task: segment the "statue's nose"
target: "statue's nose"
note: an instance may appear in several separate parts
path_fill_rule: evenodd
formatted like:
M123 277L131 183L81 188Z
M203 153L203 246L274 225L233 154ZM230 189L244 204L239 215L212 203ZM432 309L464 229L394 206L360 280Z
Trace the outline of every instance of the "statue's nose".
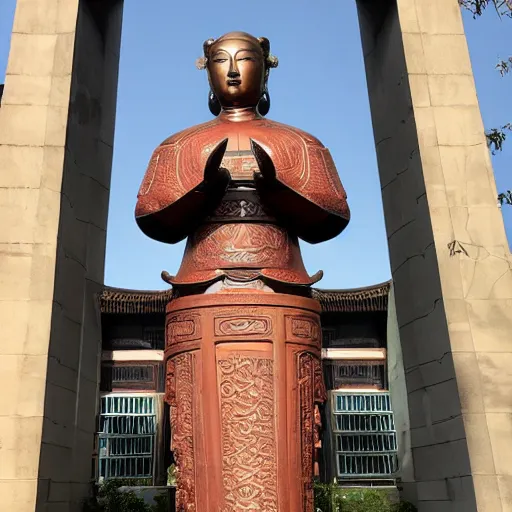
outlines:
M230 68L228 73L228 77L231 78L236 78L240 76L240 74L236 64L233 64Z

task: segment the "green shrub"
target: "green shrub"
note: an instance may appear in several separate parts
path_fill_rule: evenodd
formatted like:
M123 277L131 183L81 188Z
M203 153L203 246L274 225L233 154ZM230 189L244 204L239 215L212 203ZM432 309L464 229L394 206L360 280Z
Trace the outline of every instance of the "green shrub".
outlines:
M174 486L176 486L176 468L175 464L171 464L167 470L167 485Z
M170 510L170 506L169 495L167 494L161 494L163 495L159 495L155 496L154 500L156 504L150 509L154 512L169 512Z
M159 496L155 496L155 505L152 506L145 503L143 498L138 496L134 491L125 491L121 492L119 488L125 486L146 485L146 482L136 482L133 480L112 479L106 481L99 486L94 496L85 501L83 507L83 512L168 512L170 509L170 503L167 495Z
M408 502L402 501L395 507L394 512L417 512L417 511L416 507L412 504Z
M411 504L403 502L397 504L390 501L388 496L385 492L374 489L345 489L341 488L335 484L325 484L315 483L315 512L415 512L416 508Z
M333 486L327 484L315 483L314 486L314 504L315 512L331 512L333 508Z
M392 506L387 496L380 491L368 489L359 489L342 492L339 500L340 512L392 512Z

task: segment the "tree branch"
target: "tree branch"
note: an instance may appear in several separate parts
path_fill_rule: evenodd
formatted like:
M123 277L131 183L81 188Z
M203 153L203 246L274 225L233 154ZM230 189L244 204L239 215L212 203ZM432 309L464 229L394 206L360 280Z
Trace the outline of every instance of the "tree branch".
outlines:
M473 18L481 17L487 7L493 6L496 12L500 18L505 17L512 18L512 0L458 0L460 6L472 13ZM512 123L508 123L499 128L494 128L486 132L487 144L494 156L497 152L503 150L503 144L507 138L508 132L512 131ZM502 77L512 72L512 55L506 59L497 61L496 68ZM498 195L498 201L502 204L512 205L512 191L508 190Z
M499 61L496 66L497 71L498 70L502 77L512 71L512 56L511 56L507 58L509 59Z
M474 18L481 16L484 12L487 7L493 6L500 17L504 16L512 18L512 0L459 0L459 4L464 8L471 12Z

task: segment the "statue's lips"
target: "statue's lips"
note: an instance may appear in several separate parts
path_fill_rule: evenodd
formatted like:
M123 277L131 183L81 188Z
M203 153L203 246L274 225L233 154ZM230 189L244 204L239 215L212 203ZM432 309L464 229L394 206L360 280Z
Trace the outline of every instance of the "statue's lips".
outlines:
M232 79L227 81L228 86L237 86L241 85L241 80Z

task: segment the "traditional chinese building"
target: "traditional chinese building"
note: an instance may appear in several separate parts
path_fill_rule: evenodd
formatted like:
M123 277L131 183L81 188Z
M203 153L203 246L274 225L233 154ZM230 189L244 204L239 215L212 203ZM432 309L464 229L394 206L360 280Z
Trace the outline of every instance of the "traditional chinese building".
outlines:
M399 453L397 445L397 430L389 387L390 376L388 344L393 321L390 317L390 281L373 287L348 290L313 290L313 296L320 302L322 309L323 344L322 357L328 400L321 414L323 433L317 448L319 463L316 468L317 476L326 481L336 480L348 484L394 485L400 474ZM165 484L166 470L173 461L169 452L170 434L168 407L164 402L165 305L172 299L172 291L138 291L106 287L100 297L102 333L101 395L100 399L96 459L96 475L98 479L118 477L143 479L152 484Z

